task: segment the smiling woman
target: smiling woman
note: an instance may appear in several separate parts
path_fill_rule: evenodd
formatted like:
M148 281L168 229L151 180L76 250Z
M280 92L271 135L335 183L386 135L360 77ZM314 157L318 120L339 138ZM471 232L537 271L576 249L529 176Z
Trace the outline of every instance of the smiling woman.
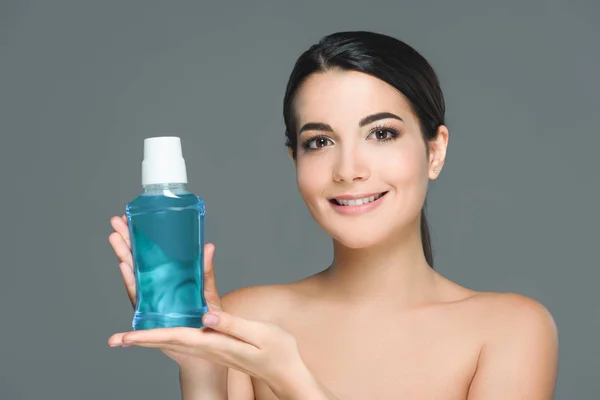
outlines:
M428 182L438 178L448 152L449 132L444 123L444 98L433 68L416 50L395 38L372 32L339 32L323 38L300 56L291 74L285 94L283 110L287 145L295 166L298 189L315 221L333 238L334 261L318 273L294 283L241 288L220 298L217 294L212 263L213 245L206 248L206 296L211 311L203 321L210 327L199 330L185 328L119 333L109 339L111 346L134 345L160 348L180 365L182 390L185 399L389 399L552 400L557 372L558 342L555 324L544 305L519 294L478 292L458 285L435 272L425 208ZM122 218L114 217L112 240L130 296L135 299L127 226Z

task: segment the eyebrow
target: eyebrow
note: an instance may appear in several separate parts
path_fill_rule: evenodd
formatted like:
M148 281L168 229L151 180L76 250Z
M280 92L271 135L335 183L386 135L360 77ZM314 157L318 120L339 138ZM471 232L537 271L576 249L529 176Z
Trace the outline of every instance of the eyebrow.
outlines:
M374 114L365 117L359 121L359 128L382 119L386 119L390 118L402 121L404 120L400 117L390 112L382 112ZM330 125L322 123L307 123L302 126L298 132L298 135L307 130L314 130L321 131L334 132Z

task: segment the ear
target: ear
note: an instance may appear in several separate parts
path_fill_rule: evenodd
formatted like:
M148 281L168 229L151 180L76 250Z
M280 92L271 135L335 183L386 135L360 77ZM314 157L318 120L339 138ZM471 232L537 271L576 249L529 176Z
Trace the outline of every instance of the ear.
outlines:
M439 125L436 138L428 142L430 151L429 154L429 179L434 180L440 175L446 156L449 137L449 131L445 125ZM437 172L433 171L437 168Z

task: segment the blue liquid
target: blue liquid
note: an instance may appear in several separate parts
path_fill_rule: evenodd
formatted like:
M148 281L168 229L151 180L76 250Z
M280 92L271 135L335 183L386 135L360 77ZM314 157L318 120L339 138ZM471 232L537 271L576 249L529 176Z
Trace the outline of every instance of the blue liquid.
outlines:
M181 326L203 328L202 317L208 310L204 296L203 265L204 221L205 208L203 200L180 185L175 187L181 190L157 190L145 193L128 204L126 210L130 232L136 282L136 305L132 326L134 330Z

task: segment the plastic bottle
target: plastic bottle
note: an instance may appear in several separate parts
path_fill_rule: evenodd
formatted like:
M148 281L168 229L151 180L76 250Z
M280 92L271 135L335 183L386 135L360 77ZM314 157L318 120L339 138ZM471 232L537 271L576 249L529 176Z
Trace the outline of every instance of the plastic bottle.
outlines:
M185 161L182 155L181 138L172 136L163 136L144 139L144 158L142 164L142 194L126 205L126 212L130 233L136 283L136 305L132 324L133 330L139 330L166 327L202 327L202 317L208 310L204 294L204 268L203 261L205 205L203 199L187 190L187 175Z

